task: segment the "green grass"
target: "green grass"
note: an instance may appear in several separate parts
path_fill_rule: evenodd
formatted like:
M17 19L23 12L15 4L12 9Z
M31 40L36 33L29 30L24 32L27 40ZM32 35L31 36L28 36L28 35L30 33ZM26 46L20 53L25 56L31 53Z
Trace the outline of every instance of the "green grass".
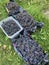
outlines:
M49 21L45 15L44 16L43 10L47 10L47 5L49 1L49 0L35 0L31 1L33 0L30 0L26 1L28 0L23 0L20 2L19 0L15 0L15 2L16 2L25 9L26 9L31 16L34 17L35 20L38 21L43 21L44 22L44 26L41 31L38 31L37 29L36 33L32 34L32 37L40 44L44 51L48 53L49 55ZM13 48L10 40L8 39L7 38L4 34L0 28L0 65L24 65L24 62L21 57L19 57L17 53L16 54ZM8 15L5 9L5 5L8 1L9 3L9 0L0 0L0 20L4 19L4 18L8 17ZM6 46L6 47L5 48L5 46Z

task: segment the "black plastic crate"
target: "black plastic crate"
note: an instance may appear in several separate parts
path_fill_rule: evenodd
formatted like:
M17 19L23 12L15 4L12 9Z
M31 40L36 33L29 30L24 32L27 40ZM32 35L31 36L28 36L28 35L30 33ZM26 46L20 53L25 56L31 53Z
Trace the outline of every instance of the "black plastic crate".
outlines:
M21 8L18 4L17 4L14 2L10 2L6 4L6 10L8 13L8 15L12 16L10 15L14 15L17 14L21 12L23 12L22 6Z
M19 13L16 15L12 15L15 19L19 21L19 22L22 26L23 28L27 30L27 32L31 33L29 34L33 33L38 29L42 30L40 29L43 27L44 23L43 22L39 22L35 21L33 17L30 15L28 15L30 14L25 11L24 11L20 13Z
M12 38L12 43L16 52L20 55L18 56L21 56L26 63L26 64L31 65L43 65L41 64L46 65L48 62L49 64L48 55L45 53L44 52L37 42L35 42L35 40L30 37L26 31L25 30L23 34L20 34L20 36L13 39Z

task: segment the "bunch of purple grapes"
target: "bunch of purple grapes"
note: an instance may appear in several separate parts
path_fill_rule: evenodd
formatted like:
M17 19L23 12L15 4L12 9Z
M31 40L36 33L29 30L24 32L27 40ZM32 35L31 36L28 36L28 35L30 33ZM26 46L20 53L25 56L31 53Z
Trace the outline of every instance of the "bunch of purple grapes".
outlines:
M32 40L31 36L30 38L27 32L25 30L22 35L21 33L19 36L19 37L13 39L12 42L12 43L16 45L17 46L15 46L18 51L22 56L22 57L27 64L30 65L39 65L43 63L43 65L47 65L45 64L48 63L47 54L43 52L42 48L38 45L39 44L35 42L33 38Z
M18 14L17 13L16 18L22 26L26 29L28 30L26 31L32 31L36 30L35 22L33 18L26 12L23 12Z
M20 11L19 12L20 7L21 6L19 6L14 2L10 2L6 4L6 8L7 8L9 12L8 13L9 15L13 15L19 13Z

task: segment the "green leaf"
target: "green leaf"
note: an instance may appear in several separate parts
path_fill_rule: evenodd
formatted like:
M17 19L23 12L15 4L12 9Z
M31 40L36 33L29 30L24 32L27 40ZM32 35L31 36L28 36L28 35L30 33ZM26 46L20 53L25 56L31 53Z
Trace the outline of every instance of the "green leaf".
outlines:
M9 45L9 50L11 50L11 45Z
M0 44L0 48L2 45L3 44Z
M12 59L10 58L8 58L8 61L12 61Z
M8 39L7 35L5 38L6 42Z

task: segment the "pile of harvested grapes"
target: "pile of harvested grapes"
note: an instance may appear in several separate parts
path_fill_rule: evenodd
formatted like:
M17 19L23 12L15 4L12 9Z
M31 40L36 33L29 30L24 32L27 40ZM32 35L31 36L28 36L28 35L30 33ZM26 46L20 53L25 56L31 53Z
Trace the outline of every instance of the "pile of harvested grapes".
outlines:
M26 12L21 12L23 13L18 13L15 18L15 19L19 21L19 22L22 26L23 27L29 32L35 32L36 28L37 28L36 23L33 18L34 17L32 17Z
M15 33L20 30L19 26L17 25L15 21L11 20L10 20L6 22L3 22L2 26L6 33L10 36L14 34Z
M44 52L40 46L39 47L38 43L34 42L36 41L30 37L30 33L33 32L35 32L37 28L41 28L40 29L43 27L43 23L41 22L37 22L33 19L34 18L30 16L25 10L21 9L22 8L13 2L11 2L7 4L6 7L8 9L9 13L8 14L12 15L15 19L19 21L19 22L22 26L24 29L22 33L20 34L18 35L20 36L13 38L15 39L11 39L13 45L16 51L17 50L20 54L21 56L22 54L22 57L27 64L28 65L45 65L49 62L47 58L48 58L47 54L45 53ZM13 29L13 33L11 33L13 34L16 29L16 31L20 29L19 28L17 29L15 24L15 29L14 31L14 27L11 28ZM8 27L6 32L8 33L9 35L9 32L7 32L9 30ZM3 25L3 27L7 27L5 26ZM13 24L12 25L10 24L12 26L13 26ZM7 24L7 26L8 26L8 25ZM5 30L6 30L6 29L5 28ZM10 34L10 35L11 35L11 34Z
M12 42L14 46L17 50L22 56L22 57L25 61L25 62L29 64L27 65L39 65L43 63L43 65L47 63L48 61L46 55L43 51L41 47L30 37L29 37L27 32L25 30L22 36L20 33L20 36L18 38L14 38L12 41Z
M41 28L40 29L43 27L43 23L41 22L36 22L33 18L33 17L28 14L26 10L23 9L14 2L10 2L6 4L6 8L8 12L9 10L8 14L13 16L16 20L18 20L21 25L26 29L27 29L27 31L31 33L31 32L35 32L37 28Z
M11 2L7 4L6 3L6 8L8 13L11 15L19 13L19 8L20 8L16 3L12 2Z

